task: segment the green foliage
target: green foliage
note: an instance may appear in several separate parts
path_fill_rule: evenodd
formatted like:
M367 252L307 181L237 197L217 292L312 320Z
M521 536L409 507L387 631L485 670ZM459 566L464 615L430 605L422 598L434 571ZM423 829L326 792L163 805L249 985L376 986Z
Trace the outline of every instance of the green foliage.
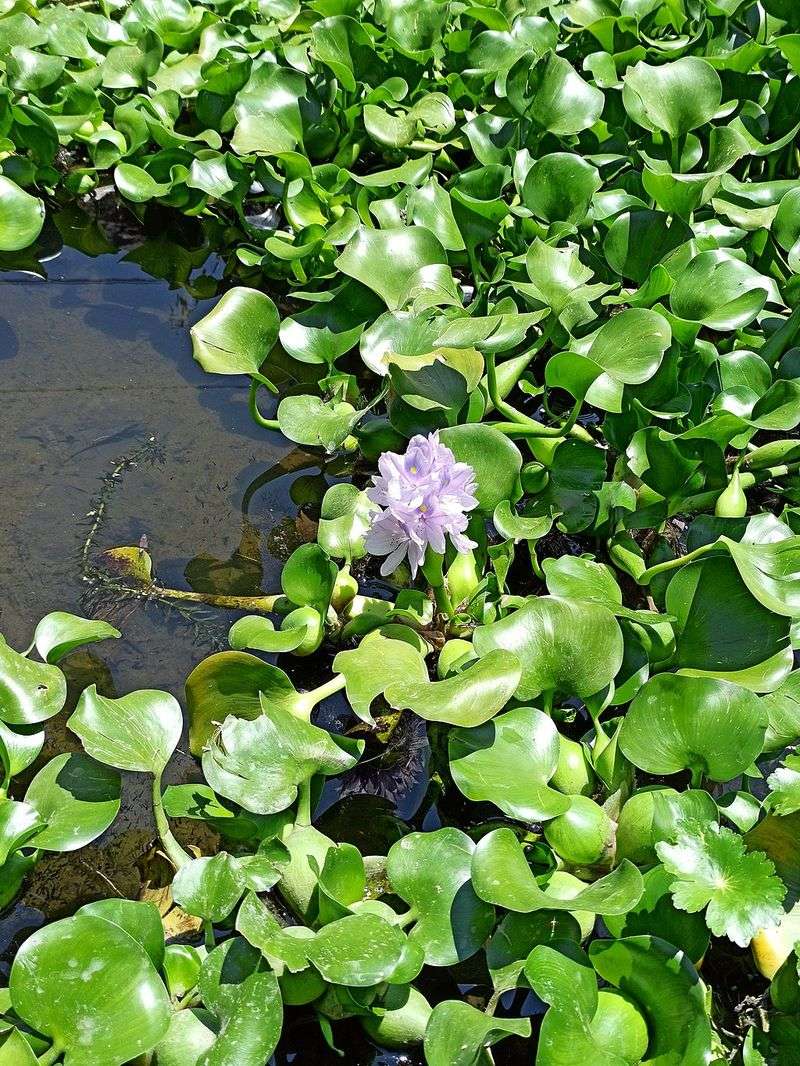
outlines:
M501 1040L521 1062L680 1066L794 1061L800 1027L800 985L789 909L800 891L800 671L793 669L800 613L800 198L798 187L800 24L794 0L596 0L527 5L410 0L355 2L135 0L132 4L7 4L0 14L0 254L44 255L45 210L109 184L138 218L154 204L215 225L226 247L220 298L191 329L193 356L206 372L244 377L256 426L281 434L337 482L306 478L302 540L286 559L278 592L210 599L245 613L230 626L229 648L200 661L185 682L187 740L206 780L162 790L161 779L182 739L185 709L166 691L82 692L67 723L84 748L40 762L45 724L67 706L66 659L79 646L121 636L110 624L55 611L39 621L27 652L0 643L0 905L12 903L43 854L83 848L110 828L120 808L120 772L151 775L153 814L176 905L204 922L204 945L169 944L152 905L103 900L34 932L18 949L0 1011L0 1062L172 1066L266 1066L280 1041L285 1009L314 1018L333 1047L340 1019L354 1018L379 1045L420 1045L429 1066L484 1066ZM476 505L464 519L471 550L428 551L415 577L403 564L378 578L368 539L378 508L367 489L381 456L431 432L474 474ZM409 735L419 740L430 785L409 818L348 815L363 776L402 757ZM772 985L748 1034L730 1019L732 954L724 939L748 948ZM130 588L159 600L204 598L161 586L143 549L120 547L107 554ZM205 822L222 843L192 856L173 837L170 818ZM532 989L547 1007L536 1037L512 994ZM307 689L298 662L313 655L317 685ZM471 1002L447 998L468 980Z

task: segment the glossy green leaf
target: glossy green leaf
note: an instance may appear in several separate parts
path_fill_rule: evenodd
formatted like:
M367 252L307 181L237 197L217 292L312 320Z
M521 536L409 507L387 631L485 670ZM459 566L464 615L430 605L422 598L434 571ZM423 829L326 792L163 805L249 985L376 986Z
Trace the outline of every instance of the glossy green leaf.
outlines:
M176 699L167 693L154 690L141 690L116 699L102 696L93 684L82 693L75 711L68 721L68 725L80 738L87 752L98 761L120 769L161 774L180 739L183 724L182 711Z
M470 878L474 843L466 834L451 827L430 832L409 834L392 846L387 857L387 876L394 892L408 903L416 920L409 933L409 941L423 950L427 965L450 966L474 955L487 937L494 923L494 909L475 895Z
M13 252L26 248L34 242L42 230L45 215L44 202L27 192L7 177L0 175L0 252Z
M547 786L558 765L559 738L555 725L547 715L533 707L510 710L477 728L453 730L449 740L449 763L454 782L467 798L475 802L491 801L508 815L526 822L541 821L563 813L568 809L569 799Z
M36 847L47 851L68 852L83 847L103 833L113 823L120 809L121 783L119 773L80 753L62 754L51 760L33 778L25 794L25 802L35 809L46 828L37 834Z
M409 709L424 719L462 726L478 726L498 713L518 689L521 675L521 667L516 655L502 650L489 648L484 655L461 672L440 681L395 680L385 689L385 696L390 706L400 709Z
M298 717L282 707L271 704L262 696L262 714L252 720L228 716L210 740L202 756L204 774L210 785L220 794L240 804L244 809L260 814L271 814L283 810L295 801L298 787L317 773L328 775L341 773L354 766L364 742L348 742Z
M616 674L622 662L623 642L621 631L611 612L602 606L552 597L540 597L527 599L523 606L500 621L478 628L474 636L474 645L480 655L485 655L493 649L504 649L515 654L522 665L522 674L516 693L519 699L532 699L544 692L558 692L565 695L589 696L606 687Z
M731 780L745 770L761 753L766 727L766 715L757 696L743 687L715 679L667 674L661 674L650 679L637 694L626 716L619 739L620 747L627 758L641 769L654 774L673 774L688 769L717 781Z
M166 1033L171 1012L167 991L145 950L121 927L96 915L80 914L40 929L27 939L14 960L9 983L14 1010L25 1022L51 1039L74 1062L91 1061L99 1066L118 1066L152 1049Z
M110 638L120 638L121 632L103 620L90 620L63 612L54 612L43 617L37 625L35 632L36 649L43 660L49 663L56 663L76 648L88 643L92 643Z
M279 317L273 301L265 294L253 289L235 287L227 292L208 314L191 328L194 359L208 372L220 374L258 374L262 364L268 357L278 337Z
M66 700L66 679L57 667L33 661L16 652L0 636L0 720L12 725L32 725L51 718L62 710Z
M625 860L614 870L569 899L561 898L540 888L528 864L523 849L512 830L503 827L486 834L478 844L472 860L472 877L475 890L482 899L512 911L527 912L542 910L569 911L590 911L602 914L614 914L625 913L639 901L643 891L641 875L633 864Z

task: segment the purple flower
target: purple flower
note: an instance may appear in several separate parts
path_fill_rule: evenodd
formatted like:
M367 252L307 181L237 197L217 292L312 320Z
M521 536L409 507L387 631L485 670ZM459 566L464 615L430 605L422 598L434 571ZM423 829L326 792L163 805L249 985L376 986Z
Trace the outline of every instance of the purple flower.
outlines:
M413 576L423 561L428 545L438 554L444 554L448 535L457 551L466 552L477 545L463 534L468 524L467 512L476 507L474 470L468 464L456 462L452 451L441 443L437 431L426 437L418 434L412 438L404 455L386 451L379 459L379 475L373 478L374 485L366 491L368 498L384 509L375 513L365 547L370 554L388 556L380 568L383 576L393 572L407 555Z

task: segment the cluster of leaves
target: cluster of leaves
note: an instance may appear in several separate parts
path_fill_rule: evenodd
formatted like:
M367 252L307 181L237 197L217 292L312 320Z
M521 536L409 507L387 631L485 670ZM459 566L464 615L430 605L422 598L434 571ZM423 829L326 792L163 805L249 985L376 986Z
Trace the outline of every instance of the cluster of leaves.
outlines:
M66 689L57 661L82 642L119 635L107 625L58 614L42 620L28 654L0 645L1 901L10 902L41 851L79 848L106 830L119 808L119 771L151 774L158 836L175 869L173 900L206 926L205 946L167 945L153 908L135 901L102 901L35 933L19 949L4 997L0 1061L118 1065L142 1055L163 1066L264 1066L278 1045L284 1008L312 1010L333 1047L337 1019L354 1018L383 1046L423 1043L428 1066L476 1066L491 1060L490 1045L530 1037L537 1064L706 1064L739 1054L746 1066L793 1062L800 1028L798 965L800 870L800 675L793 658L800 641L800 347L800 191L800 10L794 0L534 0L526 5L426 0L267 0L199 6L184 0L43 6L5 0L0 19L0 251L18 251L37 239L47 199L88 193L109 174L136 211L151 201L224 220L249 287L233 287L192 331L195 356L207 372L250 376L252 417L296 444L354 458L354 483L332 485L321 500L315 537L288 558L279 594L252 597L225 650L202 661L186 681L189 738L206 783L162 788L161 777L183 730L181 706L165 692L137 691L114 700L88 688L68 722L86 751L50 760L17 799L4 795L40 755L43 722L63 709ZM378 587L363 544L373 508L362 488L379 455L432 430L477 477L472 553L447 555L435 590L400 570ZM357 773L366 746L392 739L409 720L428 723L435 802L426 823L372 855L312 824L324 781ZM745 949L771 984L755 1023L736 1034L721 1017L712 961L726 941ZM431 972L473 964L493 989L486 1007L427 994ZM330 680L305 692L268 655L303 657L335 651ZM190 857L172 834L169 818L203 820L223 837L218 854ZM142 594L165 595L143 550L120 547L114 558ZM339 736L311 721L316 706L342 692L358 726ZM260 413L258 396L284 385L274 418ZM530 1003L546 1009L534 1037Z

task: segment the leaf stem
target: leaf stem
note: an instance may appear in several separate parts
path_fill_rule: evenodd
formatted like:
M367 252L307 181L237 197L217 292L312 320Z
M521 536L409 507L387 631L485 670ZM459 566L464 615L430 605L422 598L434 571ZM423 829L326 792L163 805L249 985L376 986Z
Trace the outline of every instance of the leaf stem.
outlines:
M396 916L393 924L402 929L416 921L419 916L418 910L412 905L407 911Z
M345 687L346 680L344 675L340 674L333 676L329 681L303 695L314 697L314 706L318 703L339 691Z
M274 611L279 602L284 599L283 594L276 594L260 596L240 596L208 594L153 585L152 589L155 594L171 599L190 602L201 602L215 607L264 613L270 613Z
M296 818L296 824L300 826L310 826L312 822L311 799L311 779L309 778L299 784L298 791L297 811Z
M254 377L251 382L248 400L249 413L256 424L263 428L273 431L280 432L280 426L277 419L268 419L263 417L258 409L257 398L258 391L261 386L267 384L265 379L261 380Z
M163 770L153 776L152 795L153 810L158 834L164 851L176 870L180 868L191 860L191 856L183 849L174 836L170 828L168 819L164 810L163 804L161 779Z
M636 580L641 585L648 585L653 577L680 567L718 548L717 541L701 546L688 554L671 559L655 565L644 570Z
M209 953L216 947L216 941L213 924L209 919L203 919L204 946Z

